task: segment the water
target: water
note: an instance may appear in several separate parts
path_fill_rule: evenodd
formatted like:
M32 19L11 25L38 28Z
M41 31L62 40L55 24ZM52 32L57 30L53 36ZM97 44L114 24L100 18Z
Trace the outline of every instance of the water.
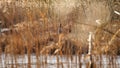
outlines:
M67 56L49 56L51 55L47 56L39 56L38 60L36 57L36 55L31 55L31 68L37 68L38 64L37 66L37 62L39 62L40 68L59 68L57 67L62 68L81 68L79 67L84 68L86 68L87 64L89 61L89 59L85 59L85 57L83 54L82 57L81 57L74 55L73 56L68 58ZM28 65L28 56L26 55L19 56L21 55L15 56L2 54L0 57L1 57L0 62L0 68L12 68L12 66L16 68L17 65L17 68L29 68L27 67ZM114 68L120 68L120 56L113 57L113 58L109 56L110 57L103 55L101 56L91 56L93 57L93 61L96 66L95 68L111 68L109 67Z

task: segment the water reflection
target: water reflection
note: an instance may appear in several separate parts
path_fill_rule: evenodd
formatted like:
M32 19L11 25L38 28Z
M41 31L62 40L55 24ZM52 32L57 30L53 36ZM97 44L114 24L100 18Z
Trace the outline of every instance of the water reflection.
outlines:
M54 55L44 56L45 55L39 56L37 59L36 55L31 55L31 68L37 68L39 64L40 68L59 68L57 67L62 68L81 68L79 67L84 68L86 68L89 61L87 59L86 60L84 55L80 56L74 55L69 57L64 55L65 56L52 56ZM28 57L29 56L25 55L20 56L20 55L15 56L2 54L0 57L0 68L4 68L8 67L6 68L11 68L12 66L16 68L17 65L17 68L29 68L27 67L28 65ZM119 63L120 65L120 57L118 56L113 57L104 55L100 56L92 56L93 58L92 62L94 65L94 67L92 68L111 68L109 67L116 68L120 68Z

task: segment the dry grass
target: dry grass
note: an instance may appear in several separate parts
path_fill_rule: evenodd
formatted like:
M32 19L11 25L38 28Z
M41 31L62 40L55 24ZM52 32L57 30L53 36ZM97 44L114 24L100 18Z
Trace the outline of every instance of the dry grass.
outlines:
M8 28L10 30L0 33L0 54L4 53L6 55L12 55L12 60L13 62L13 58L16 63L15 65L18 66L16 58L20 55L25 56L23 55L27 54L28 60L28 65L27 63L28 68L31 68L32 63L31 62L31 54L35 54L37 60L36 65L37 63L37 68L40 68L42 64L43 65L47 64L46 60L47 60L46 56L52 55L56 55L58 64L56 65L63 65L63 63L59 62L58 54L59 55L64 56L64 55L70 58L72 62L73 57L71 56L75 55L79 55L79 64L81 64L80 62L81 56L82 54L86 54L88 51L88 43L87 39L88 37L88 33L92 31L94 33L94 37L92 43L93 47L92 54L96 54L100 55L102 54L115 55L119 55L120 53L119 45L120 37L120 16L114 14L113 12L114 10L118 11L118 7L117 9L112 3L115 3L107 0L103 1L93 0L92 1L84 0L78 1L80 0L71 0L67 1L63 0L59 1L47 0L39 0L41 1L36 0L31 2L27 1L14 1L8 2L4 1L0 1L0 21L2 24L0 25L0 29ZM45 61L43 62L39 62L40 58L39 57L41 56L44 55ZM94 62L92 60L92 66L96 67ZM12 63L11 68L15 67ZM61 30L61 33L58 31ZM119 4L118 1L117 4ZM60 4L60 6L57 5ZM69 63L68 66L69 68Z

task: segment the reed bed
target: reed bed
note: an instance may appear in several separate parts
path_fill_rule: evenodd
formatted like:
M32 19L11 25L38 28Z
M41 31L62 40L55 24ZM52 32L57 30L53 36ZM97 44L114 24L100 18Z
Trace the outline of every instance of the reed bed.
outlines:
M61 1L53 0L24 0L26 1L20 0L7 0L5 1L0 1L0 67L3 68L119 68L120 66L120 61L119 63L120 57L119 58L120 52L119 46L120 36L120 17L119 12L120 12L118 7L119 5L119 1L110 0L100 0L102 1L96 0L59 0ZM89 35L89 32L93 33L91 34L93 35ZM91 36L90 40L87 36Z

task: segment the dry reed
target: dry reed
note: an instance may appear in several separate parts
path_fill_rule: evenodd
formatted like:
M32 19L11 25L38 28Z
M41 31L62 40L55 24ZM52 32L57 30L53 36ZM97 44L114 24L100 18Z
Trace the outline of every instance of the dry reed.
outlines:
M6 68L20 68L22 65L22 68L47 68L50 66L48 65L53 65L57 68L67 68L65 67L72 68L82 68L82 66L90 68L96 68L100 67L101 68L105 66L110 66L113 68L119 68L115 60L117 56L115 56L120 54L119 44L120 32L120 27L119 25L120 21L120 17L116 15L112 14L114 10L119 11L113 6L112 1L106 0L100 0L102 1L94 0L63 0L59 1L55 0L35 0L27 1L29 0L23 1L12 1L8 0L10 1L0 1L0 32L2 28L3 29L8 28L9 30L1 32L0 33L0 56L1 63L0 61L0 66L4 66ZM82 56L83 57L85 57L86 53L88 53L88 44L87 40L88 36L88 32L93 32L94 36L92 40L91 45L93 45L92 51L91 52L92 60L90 60L93 66L89 66L88 61L89 60L83 60ZM109 63L107 64L103 64L102 60L106 59L104 58L108 59ZM55 60L50 61L50 57L54 57L56 61L56 63L50 63ZM24 61L22 61L18 60L20 59ZM117 4L119 4L118 1Z

